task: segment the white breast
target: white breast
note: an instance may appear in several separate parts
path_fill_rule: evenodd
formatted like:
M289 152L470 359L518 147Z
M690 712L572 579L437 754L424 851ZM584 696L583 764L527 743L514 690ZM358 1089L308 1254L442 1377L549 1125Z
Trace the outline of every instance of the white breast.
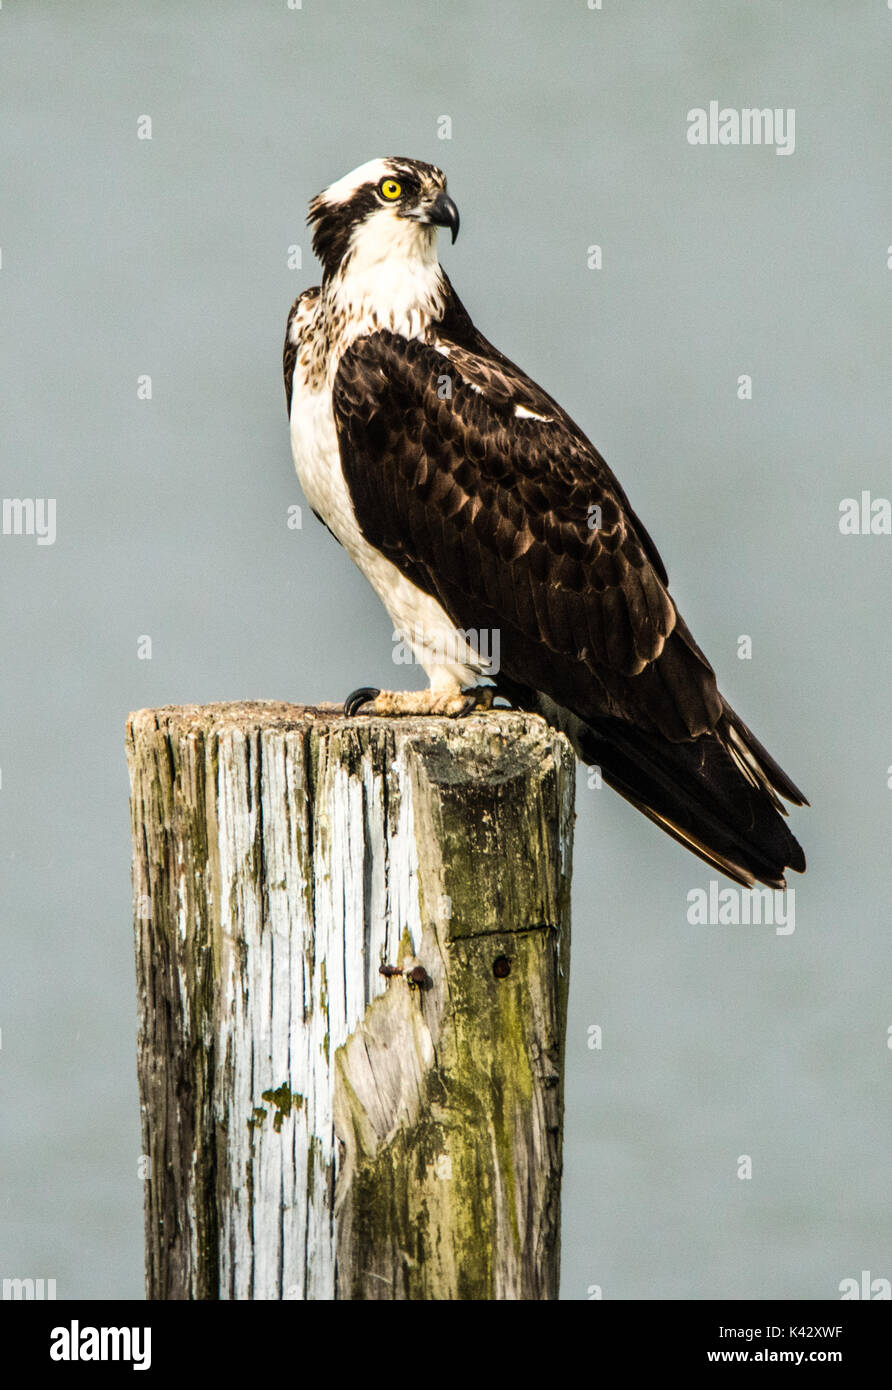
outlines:
M307 501L370 581L388 611L396 631L409 641L435 690L473 685L488 663L466 641L456 639L456 629L438 602L410 582L395 566L366 541L359 528L343 473L332 407L332 393L327 378L311 388L301 363L299 347L294 372L290 421L291 442L296 471Z
M334 353L336 359L354 338L385 328L408 338L422 338L428 324L442 316L445 304L445 288L436 250L436 228L393 217L389 209L381 209L362 224L351 243L351 250L328 290L332 312L344 320L341 348Z

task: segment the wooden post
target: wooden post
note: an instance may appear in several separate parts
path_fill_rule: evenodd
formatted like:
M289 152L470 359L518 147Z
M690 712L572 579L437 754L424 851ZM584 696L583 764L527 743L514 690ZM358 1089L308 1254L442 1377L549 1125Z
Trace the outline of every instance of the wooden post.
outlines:
M339 709L252 703L142 710L128 720L139 1023L139 1074L146 1167L147 1293L160 1299L549 1299L557 1297L564 1039L568 977L574 758L568 742L537 717L501 710L462 719L345 719Z

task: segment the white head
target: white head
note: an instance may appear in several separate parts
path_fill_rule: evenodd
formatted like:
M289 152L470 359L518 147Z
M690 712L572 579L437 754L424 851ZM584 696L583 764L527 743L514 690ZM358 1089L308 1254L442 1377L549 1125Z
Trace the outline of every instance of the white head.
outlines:
M310 203L308 222L313 229L313 247L323 266L325 280L366 269L390 260L415 262L419 265L436 265L436 227L443 226L451 228L453 242L458 233L459 215L455 204L446 192L446 178L440 169L418 160L396 157L371 160L329 186Z

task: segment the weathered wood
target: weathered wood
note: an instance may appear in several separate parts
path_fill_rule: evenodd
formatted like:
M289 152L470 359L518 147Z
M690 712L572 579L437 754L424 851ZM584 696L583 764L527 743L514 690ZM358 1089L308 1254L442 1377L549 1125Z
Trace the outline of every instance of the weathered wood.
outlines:
M260 703L140 710L128 722L139 1011L139 1073L145 1153L152 1162L146 1188L147 1290L151 1298L534 1299L557 1297L564 1035L567 991L574 762L568 743L538 718L501 710L464 719L346 719L336 710Z

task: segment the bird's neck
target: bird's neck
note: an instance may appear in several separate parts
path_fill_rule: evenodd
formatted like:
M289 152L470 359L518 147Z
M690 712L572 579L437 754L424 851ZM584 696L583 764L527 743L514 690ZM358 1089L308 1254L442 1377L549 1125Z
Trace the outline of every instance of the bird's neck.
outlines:
M435 230L407 220L387 229L385 235L375 235L372 228L355 242L335 272L323 285L328 312L335 319L341 321L350 340L383 329L412 338L424 338L431 323L442 317L446 306L447 286L437 258Z

